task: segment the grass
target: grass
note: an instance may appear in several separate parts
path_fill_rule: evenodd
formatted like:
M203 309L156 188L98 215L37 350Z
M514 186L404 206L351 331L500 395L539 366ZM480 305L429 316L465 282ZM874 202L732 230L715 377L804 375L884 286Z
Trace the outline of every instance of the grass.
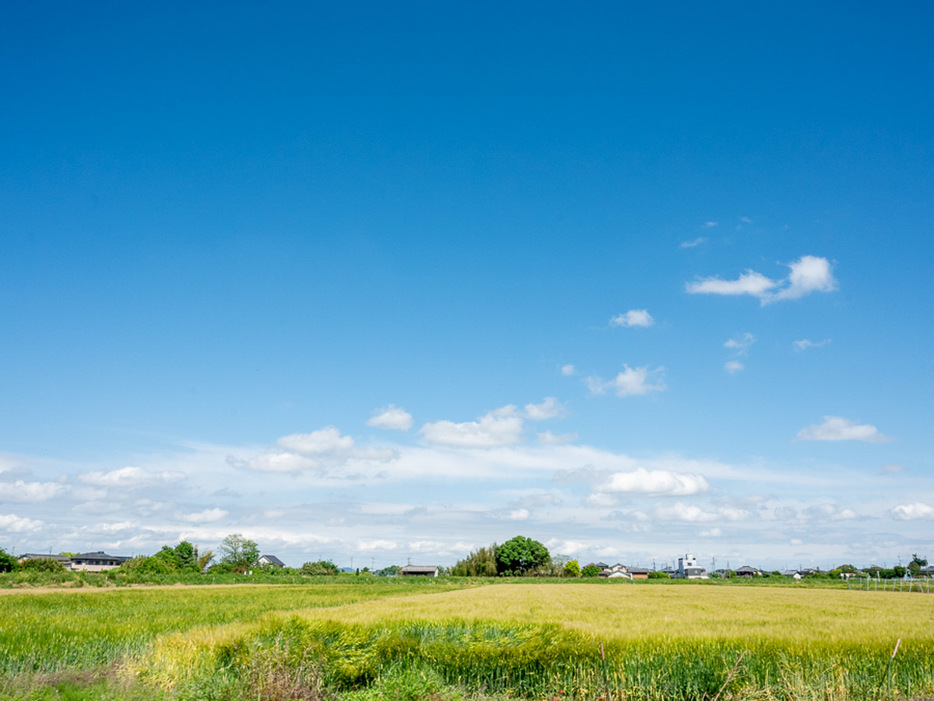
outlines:
M934 601L925 595L788 587L550 583L518 581L464 589L465 582L394 580L334 581L316 586L243 587L207 589L119 590L92 593L10 594L0 597L5 615L0 626L0 677L20 684L0 685L0 697L22 699L66 698L38 695L71 685L73 699L314 699L467 701L471 699L579 699L735 701L840 701L889 698L889 671L893 698L934 697ZM87 682L48 679L78 669L105 671ZM892 648L900 637L902 646L888 671Z

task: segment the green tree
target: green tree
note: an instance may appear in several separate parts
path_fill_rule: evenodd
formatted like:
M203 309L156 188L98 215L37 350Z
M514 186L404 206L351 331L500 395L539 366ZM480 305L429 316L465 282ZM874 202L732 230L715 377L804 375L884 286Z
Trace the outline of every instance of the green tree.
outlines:
M563 572L564 576L571 577L577 577L581 576L581 569L577 560L571 560L564 564Z
M582 568L581 573L582 577L590 578L598 576L601 572L601 568L594 564L589 564Z
M198 570L198 550L194 545L187 541L181 541L174 549L174 550L180 569L187 570Z
M470 553L467 558L459 561L451 568L450 573L453 576L491 577L497 575L496 551L497 547L494 543L491 547L482 547Z
M495 553L497 569L500 574L509 574L518 575L527 574L539 567L550 562L550 553L542 543L523 536L516 536L495 548Z
M2 548L0 548L0 573L5 572L11 572L17 569L18 563L16 559L13 555L9 554Z
M234 572L244 572L254 567L260 556L259 548L256 542L236 533L227 536L220 545L221 563L228 565Z
M913 554L912 559L908 566L908 569L912 576L916 576L920 571L920 570L928 565L927 559L919 557L917 554Z

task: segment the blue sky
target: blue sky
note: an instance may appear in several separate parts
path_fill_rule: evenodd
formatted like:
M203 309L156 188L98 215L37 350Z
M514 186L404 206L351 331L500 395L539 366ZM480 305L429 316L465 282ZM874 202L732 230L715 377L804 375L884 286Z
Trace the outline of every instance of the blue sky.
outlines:
M866 2L776 5L670 3L663 8L549 3L448 7L434 3L218 4L144 6L37 3L3 8L0 20L0 513L0 545L22 551L103 549L129 555L185 539L213 548L227 533L242 532L293 565L327 556L342 564L451 563L473 548L522 533L573 557L651 564L694 551L702 561L767 566L893 563L933 551L931 222L934 211L934 52L927 32L934 10L920 1L886 9Z

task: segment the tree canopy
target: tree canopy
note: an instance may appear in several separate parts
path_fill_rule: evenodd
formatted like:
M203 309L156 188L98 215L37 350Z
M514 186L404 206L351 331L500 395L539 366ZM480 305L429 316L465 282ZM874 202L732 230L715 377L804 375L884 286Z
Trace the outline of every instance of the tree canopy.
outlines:
M245 571L254 567L260 556L259 548L256 542L246 538L238 533L227 536L221 544L219 549L221 553L221 563L230 567L235 571Z
M550 555L548 550L542 543L523 536L516 536L495 548L495 555L498 574L522 575L550 562Z

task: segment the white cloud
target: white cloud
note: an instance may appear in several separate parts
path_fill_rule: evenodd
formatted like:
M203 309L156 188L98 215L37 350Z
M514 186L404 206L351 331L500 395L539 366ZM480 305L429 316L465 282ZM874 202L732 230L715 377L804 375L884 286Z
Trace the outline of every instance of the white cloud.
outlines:
M361 552L382 551L391 551L396 550L398 546L396 542L384 539L376 539L374 540L363 540L359 541L357 550Z
M413 423L413 416L403 409L390 403L387 407L377 410L376 414L366 422L367 425L382 429L406 431L410 429Z
M738 355L746 355L749 349L755 342L755 336L751 333L747 332L742 334L737 334L723 344L725 348L731 349Z
M739 361L734 360L724 363L724 368L728 373L733 374L742 371L745 367L743 363Z
M259 455L243 462L232 462L237 466L243 466L255 471L266 472L289 473L312 469L319 466L318 462L297 454L288 452L281 452L275 453L271 452Z
M611 326L631 327L648 327L654 325L654 320L647 310L643 309L633 309L611 318L610 323Z
M714 528L702 530L700 532L701 537L719 537L722 535L722 531L719 527L714 527Z
M308 434L292 434L282 437L277 441L278 445L292 452L310 456L315 456L350 452L354 446L353 438L349 436L342 436L337 428L333 426L328 426Z
M735 280L723 280L717 277L705 278L686 284L685 289L690 294L744 295L749 295L762 298L778 284L776 282L755 271L747 270Z
M578 440L578 433L555 434L550 431L537 433L538 442L543 444L550 445L554 445L573 442Z
M20 517L15 514L0 514L0 530L3 530L15 533L24 533L35 532L41 529L44 524L42 521L32 519L25 517Z
M803 339L794 341L793 344L795 351L801 352L810 348L815 348L824 346L830 343L830 339L829 338L819 342L814 342L807 339Z
M530 515L530 510L523 508L522 508L509 512L506 518L509 520L518 521L523 521L529 519Z
M788 285L774 295L770 301L788 299L795 299L814 292L829 292L837 289L837 282L833 276L831 263L826 258L811 256L802 256L799 260L788 264L791 270L788 280Z
M107 472L93 471L79 476L79 480L92 486L107 487L143 487L170 483L183 479L185 474L175 471L164 471L150 472L135 466L128 466Z
M228 511L214 507L216 508L207 509L200 512L192 513L182 516L181 520L191 523L207 523L219 521L228 515Z
M896 506L892 511L892 515L895 519L902 520L934 519L934 507L917 501L916 503L906 504Z
M426 423L419 431L428 443L455 447L482 448L510 445L520 442L523 425L523 419L516 414L515 406L510 405L484 415L477 421L457 423L444 420L432 423Z
M564 376L574 376L577 372L576 367L572 364L566 364L561 367L561 374Z
M742 223L750 224L752 223L752 219L748 217L744 216L739 218Z
M63 484L51 482L47 483L31 482L26 482L22 480L17 480L11 484L4 484L0 492L0 502L22 502L31 503L47 501L63 494L68 488Z
M714 227L718 225L718 222L712 221L708 221L703 224L703 228L710 228Z
M707 238L703 237L699 237L691 241L685 241L680 244L680 248L693 248L703 244L707 242Z
M836 441L853 440L878 443L891 440L891 438L880 433L875 426L867 424L858 424L848 419L834 416L824 416L824 423L811 425L800 430L797 434L798 439L810 441Z
M621 397L646 394L651 392L665 390L666 386L660 376L664 374L664 367L659 367L654 370L649 370L648 366L634 368L624 365L624 370L611 380L605 381L596 376L588 377L586 381L592 394L604 394L609 390L614 391L617 396ZM660 377L654 383L650 382L650 377Z
M833 276L831 263L825 258L806 255L788 264L790 271L788 277L782 280L773 280L755 271L747 270L735 280L724 280L718 277L703 278L686 284L684 289L690 294L749 295L758 298L763 305L780 300L796 299L814 292L829 292L837 289L837 282Z
M565 414L565 408L555 397L547 397L539 404L525 404L525 417L531 420L538 421L560 417Z
M629 493L651 495L671 495L680 496L697 494L709 490L709 484L703 476L698 474L684 474L663 470L650 470L640 467L630 472L619 472L611 474L606 482L596 487L596 492L611 493Z
M706 511L695 505L689 505L679 502L669 506L663 505L656 506L655 516L660 519L693 523L706 523L720 520L733 521L738 521L750 519L752 515L748 510L729 507L718 508L712 511Z

